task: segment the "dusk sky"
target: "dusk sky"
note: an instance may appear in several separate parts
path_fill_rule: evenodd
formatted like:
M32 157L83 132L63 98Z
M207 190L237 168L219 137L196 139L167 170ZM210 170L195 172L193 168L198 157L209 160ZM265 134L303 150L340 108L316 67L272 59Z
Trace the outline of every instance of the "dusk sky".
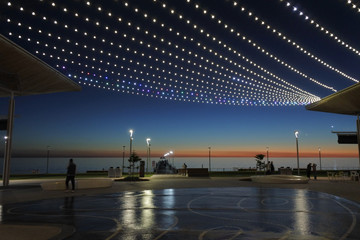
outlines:
M297 0L293 1L265 0L217 1L206 0L152 1L148 0L70 1L10 1L0 0L0 30L3 35L67 76L82 87L82 91L32 96L16 97L13 149L13 156L45 156L48 145L53 156L96 156L101 157L122 156L123 146L129 151L129 130L134 129L133 149L141 156L146 155L146 138L151 138L151 156L160 156L171 150L179 157L207 156L209 146L212 150L212 156L238 157L265 154L267 146L271 156L296 157L294 130L299 130L300 157L317 156L319 146L324 157L357 157L357 145L338 145L336 135L330 131L356 131L355 116L306 111L305 105L359 82L360 34L360 14L357 7L344 0ZM8 99L3 97L0 102L0 114L3 118L7 113Z

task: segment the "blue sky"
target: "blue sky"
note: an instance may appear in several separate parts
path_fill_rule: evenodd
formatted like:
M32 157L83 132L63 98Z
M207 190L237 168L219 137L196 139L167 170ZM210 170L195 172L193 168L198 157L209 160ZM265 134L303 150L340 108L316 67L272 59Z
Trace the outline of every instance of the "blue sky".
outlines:
M316 155L318 146L322 148L324 156L339 153L343 156L356 155L356 145L338 145L336 137L331 130L351 131L355 130L355 117L349 116L307 111L303 106L269 107L249 107L225 106L205 104L185 103L130 95L124 95L103 90L86 87L81 92L61 93L44 95L20 97L16 97L16 115L14 133L14 153L22 155L44 155L49 144L53 155L76 156L80 155L93 156L122 156L122 145L129 151L129 130L134 129L133 149L141 154L146 155L146 138L151 138L152 152L160 156L170 150L176 152L178 156L206 156L210 145L214 155L229 156L250 156L264 152L268 146L273 155L282 153L287 156L296 154L294 130L300 130L300 148L303 153ZM2 101L1 109L6 109L6 104Z
M83 90L79 92L61 93L16 98L16 116L13 143L14 154L24 156L45 155L47 146L51 146L52 154L60 156L122 156L122 145L129 149L129 130L134 129L134 150L143 156L146 152L146 138L151 138L152 153L160 156L172 149L178 156L206 156L210 145L215 156L254 156L269 147L272 154L279 156L296 156L294 130L300 130L300 148L302 156L316 156L320 145L324 156L357 156L356 145L338 145L336 135L330 131L355 131L355 117L307 111L305 105L358 82L359 32L360 16L345 1L309 0L291 2L271 0L213 1L109 1L105 4L100 1L1 1L1 34L13 41L81 85ZM8 99L2 98L0 102L0 115L6 115ZM329 35L347 43L339 42Z

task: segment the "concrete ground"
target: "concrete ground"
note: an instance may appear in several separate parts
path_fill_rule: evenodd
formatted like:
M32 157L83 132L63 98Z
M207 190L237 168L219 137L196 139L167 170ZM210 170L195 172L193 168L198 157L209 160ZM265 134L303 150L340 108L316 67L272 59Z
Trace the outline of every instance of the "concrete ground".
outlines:
M41 180L11 180L9 188L0 187L0 227L1 239L149 239L316 239L357 239L360 234L359 214L360 210L360 183L348 180L330 181L326 178L311 181L307 184L262 184L249 181L240 181L240 178L188 178L175 175L155 175L146 181L132 182L115 181L111 188L78 190L73 193L66 193L62 191L43 191L40 186Z

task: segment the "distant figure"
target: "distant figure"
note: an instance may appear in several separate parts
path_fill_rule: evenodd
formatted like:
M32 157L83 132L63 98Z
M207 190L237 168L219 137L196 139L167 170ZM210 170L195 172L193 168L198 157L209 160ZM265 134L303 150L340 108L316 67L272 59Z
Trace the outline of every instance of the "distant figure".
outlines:
M72 187L72 192L74 192L75 188L75 178L76 170L76 166L73 162L73 159L70 159L69 162L67 169L66 183L66 187L67 193L69 190L69 181L71 181Z
M317 165L314 163L312 164L312 168L314 179L315 180L317 180L317 170L316 169Z
M273 161L270 162L271 173L272 175L275 171L275 170L274 166Z
M267 162L266 167L266 175L270 175L271 173L271 163L269 162Z
M184 171L183 175L186 176L187 166L184 162L183 167Z
M311 169L312 167L310 162L307 166L306 173L308 178L310 179L311 171Z

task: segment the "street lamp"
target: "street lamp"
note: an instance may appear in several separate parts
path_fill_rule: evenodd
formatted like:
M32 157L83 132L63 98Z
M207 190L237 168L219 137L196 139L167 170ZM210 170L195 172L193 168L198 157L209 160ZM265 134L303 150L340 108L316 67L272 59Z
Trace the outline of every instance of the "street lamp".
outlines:
M170 155L173 155L173 151L170 150L169 153L169 158L170 160ZM174 155L173 157L172 165L174 168Z
M150 145L151 147L150 143L151 139L149 138L146 139L147 147L147 161L146 170L147 174L149 171L148 171L150 156Z
M125 146L123 146L123 156L122 169L122 173L124 173L124 166L125 152Z
M299 160L299 156L298 141L298 136L299 132L297 130L295 131L294 132L296 138L296 142L297 156L297 161L298 175L300 175Z
M269 147L266 147L267 155L267 165L269 162Z
M8 136L4 136L4 141L5 145L4 143L5 148L4 153L4 159L6 156L6 152L7 144Z
M321 170L322 170L321 159L321 149L322 148L318 147L319 155L320 169Z
M131 129L129 130L130 136L130 170L129 168L131 175L132 173L133 164L132 161L132 148L133 134L133 130Z
M209 151L209 172L211 172L211 147L208 147Z
M46 173L48 174L49 173L48 170L49 164L49 160L50 146L47 146L47 166Z

